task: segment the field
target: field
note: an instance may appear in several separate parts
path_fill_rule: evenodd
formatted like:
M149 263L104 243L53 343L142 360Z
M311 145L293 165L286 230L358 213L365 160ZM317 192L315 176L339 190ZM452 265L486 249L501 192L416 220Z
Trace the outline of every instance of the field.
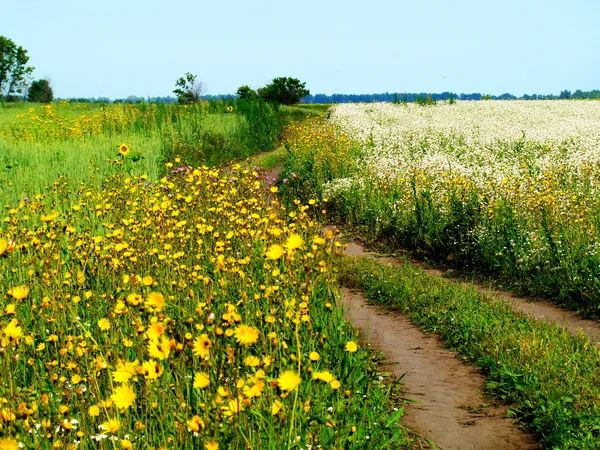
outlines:
M427 437L403 426L413 404L404 399L402 366L395 381L378 364L385 361L345 319L341 285L360 291L372 302L400 312L423 331L437 334L464 361L476 364L486 376L486 394L511 407L507 413L534 433L534 440L546 448L597 448L600 441L599 351L584 334L531 318L470 286L428 275L411 263L415 258L463 277L477 277L581 311L591 317L600 316L600 192L600 101L487 101L432 104L370 104L278 107L256 100L230 100L183 105L108 105L61 102L43 106L22 104L0 109L0 201L0 364L5 375L0 381L0 449L35 448L371 449L432 447ZM323 229L333 222L346 230L347 236L405 255L388 268L376 261L346 257L339 235ZM483 405L459 405L473 415Z
M337 140L329 154L321 150L319 139L301 133L296 141L299 149L306 148L301 139L308 139L314 147L313 152L299 150L288 170L299 174L311 173L309 183L316 193L331 200L337 215L356 226L364 227L393 246L411 249L422 257L464 271L495 278L524 294L549 298L593 316L600 314L600 233L600 195L597 188L600 177L600 103L595 101L568 102L484 101L427 106L383 104L340 105L334 108L328 126L335 129L322 132ZM347 139L353 144L340 144Z
M3 210L0 216L0 364L5 375L0 382L0 448L223 448L396 448L408 439L397 422L403 410L392 411L393 387L377 374L371 353L358 344L356 333L343 321L333 267L340 249L329 236L322 236L314 212L324 207L314 199L285 208L276 198L277 188L266 188L261 170L245 166L244 157L276 147L286 124L311 110L275 108L261 102L228 102L184 106L60 104L0 109L0 185Z

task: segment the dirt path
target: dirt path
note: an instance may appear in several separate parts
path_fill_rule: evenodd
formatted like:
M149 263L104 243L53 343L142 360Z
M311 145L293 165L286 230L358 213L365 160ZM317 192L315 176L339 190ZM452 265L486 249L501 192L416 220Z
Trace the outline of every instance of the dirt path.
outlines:
M346 316L351 323L362 331L365 339L372 347L383 351L394 364L386 368L399 378L404 375L403 382L406 389L406 397L420 402L407 405L403 423L434 442L441 450L476 450L535 449L539 448L534 438L515 426L510 419L505 418L506 408L488 405L482 395L486 378L474 367L461 363L454 352L443 348L443 344L436 335L426 335L401 314L382 307L370 305L360 293L342 289Z
M600 325L597 321L585 319L581 317L575 312L563 309L546 301L517 297L512 292L494 290L487 288L480 284L475 283L461 282L462 285L476 288L481 293L499 298L509 303L514 311L522 311L534 319L551 323L555 323L559 326L564 328L574 335L581 333L585 334L595 346L600 346ZM376 257L382 264L395 265L401 264L395 258L385 257L379 257L374 253L365 251L361 246L355 243L349 243L346 249L346 253L353 256L367 256ZM428 275L438 277L448 282L457 282L457 281L443 277L444 273L440 270L423 268L417 263L412 263L419 267Z

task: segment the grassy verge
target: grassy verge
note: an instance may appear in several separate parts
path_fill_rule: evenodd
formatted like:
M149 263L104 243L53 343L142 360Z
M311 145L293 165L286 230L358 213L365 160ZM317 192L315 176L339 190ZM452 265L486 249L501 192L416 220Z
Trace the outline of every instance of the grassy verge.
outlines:
M505 303L483 296L475 290L430 277L408 264L400 267L387 267L367 258L357 259L347 258L340 266L342 280L347 285L364 290L371 301L398 309L426 331L439 333L447 345L481 367L489 378L487 386L490 394L514 405L511 411L514 416L540 435L541 441L546 448L597 448L600 437L600 371L600 355L584 336L573 337L566 331L512 312Z

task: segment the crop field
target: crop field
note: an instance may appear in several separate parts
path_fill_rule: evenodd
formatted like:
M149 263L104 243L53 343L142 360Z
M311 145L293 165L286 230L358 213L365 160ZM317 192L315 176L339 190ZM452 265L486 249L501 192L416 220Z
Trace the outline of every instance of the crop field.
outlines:
M285 208L276 198L277 187L266 188L260 171L230 162L261 150L272 150L284 120L266 104L220 103L187 106L58 104L32 108L0 110L0 190L3 209L0 215L0 356L0 448L210 448L396 448L408 439L389 403L392 390L376 373L371 354L358 344L355 331L343 321L333 267L340 249L312 218L324 206L314 199Z
M595 316L600 314L600 190L600 101L484 101L424 106L413 104L346 104L333 107L330 120L315 131L297 130L295 152L287 170L304 178L291 178L289 192L303 190L305 195L319 194L330 199L338 216L393 245L411 249L432 260L463 270L493 276L522 293L549 298Z

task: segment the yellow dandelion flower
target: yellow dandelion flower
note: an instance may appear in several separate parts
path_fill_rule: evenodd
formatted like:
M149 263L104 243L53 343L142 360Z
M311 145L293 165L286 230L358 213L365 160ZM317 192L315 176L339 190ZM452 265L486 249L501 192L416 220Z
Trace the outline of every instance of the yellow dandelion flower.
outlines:
M120 146L119 144L119 153L124 156L126 156L130 151L129 147L125 144L121 144Z
M200 431L200 429L204 427L204 423L202 419L198 416L194 415L191 419L187 421L187 426L189 431L196 432Z
M12 319L3 331L3 332L6 337L18 340L21 338L22 334L22 329L19 325L18 327L18 323L17 319Z
M127 384L124 384L114 389L111 399L114 403L117 408L122 409L128 409L134 402L136 398L136 395L133 389Z
M153 278L150 276L146 276L142 278L142 284L145 286L151 286L154 282Z
M150 340L148 344L148 352L151 358L156 358L162 360L168 359L170 353L171 347L170 341L167 336L163 336L160 340Z
M283 407L283 403L281 401L277 400L276 400L271 404L271 413L273 416L277 415L282 408Z
M219 445L218 443L214 441L209 441L211 442L207 442L203 445L205 445L205 450L219 450Z
M150 325L146 331L146 334L149 339L157 340L161 335L162 336L166 330L166 326L161 322L155 322Z
M163 372L162 366L152 359L143 363L141 367L143 373L146 379L150 380L154 380L158 379Z
M150 292L148 295L146 302L145 301L146 306L154 308L157 311L161 311L163 310L165 305L165 301L164 297L161 293L155 292Z
M132 450L134 447L130 440L126 439L123 439L119 442L121 442L121 447L125 450Z
M211 341L206 333L205 333L200 336L196 338L193 344L193 354L200 357L207 360L210 354L210 349L212 345Z
M244 365L250 367L256 367L260 365L261 364L261 360L257 357L252 355L247 357L244 360Z
M275 244L271 246L270 246L266 253L265 254L266 258L270 260L276 260L278 259L285 254L285 250L281 245Z
M353 341L348 341L345 346L345 350L350 353L353 353L357 351L358 347L358 345Z
M281 390L290 392L294 390L298 387L301 382L301 379L295 371L289 370L284 372L283 372L277 380L279 386Z
M117 363L116 370L112 372L113 381L119 383L124 383L133 377L136 373L137 367L139 366L139 362L137 360L133 362L121 362Z
M4 238L0 238L0 256L2 256L7 251L8 247L8 240Z
M303 246L304 245L304 241L302 237L298 234L295 233L290 235L286 241L285 246L289 251L295 250Z
M120 421L118 420L119 419L113 418L101 424L102 429L110 433L114 434L120 429L121 425Z
M331 382L335 378L330 372L324 371L322 372L315 372L312 374L312 378L316 380L320 380L326 382L324 383L328 383Z
M194 388L203 389L209 386L210 382L210 378L209 378L208 374L207 374L203 372L197 372L194 377L193 386Z
M10 295L17 300L21 300L27 298L27 297L29 293L29 289L25 286L18 286L14 287L8 291L9 295Z
M110 321L106 318L101 318L97 323L98 327L103 331L105 331L109 330L111 326Z
M0 450L17 450L21 447L19 447L20 444L16 441L12 439L8 438L2 438L4 439L0 439Z
M99 415L100 413L100 409L97 405L93 405L89 407L88 411L88 415L92 417L95 417Z
M320 358L320 356L318 352L312 351L314 352L310 352L309 357L310 360L314 362L318 361Z
M257 328L246 325L241 325L235 328L234 333L236 340L239 344L245 346L249 346L257 342L259 337L260 332Z
M332 389L336 390L340 388L341 384L339 381L334 379L329 383Z

